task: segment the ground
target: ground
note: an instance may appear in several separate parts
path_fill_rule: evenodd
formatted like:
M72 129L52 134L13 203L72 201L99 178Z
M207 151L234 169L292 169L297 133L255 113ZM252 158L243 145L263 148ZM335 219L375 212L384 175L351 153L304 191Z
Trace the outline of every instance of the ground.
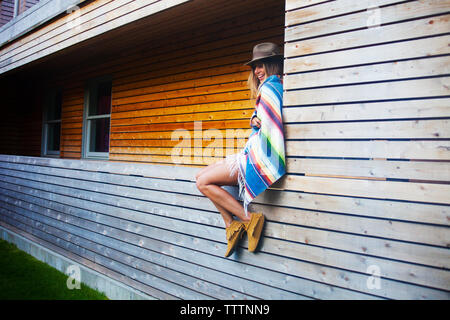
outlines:
M105 295L94 290L81 283L81 288L70 290L67 285L68 276L48 265L20 250L14 245L3 240L0 240L0 300L99 300L104 300L108 298Z

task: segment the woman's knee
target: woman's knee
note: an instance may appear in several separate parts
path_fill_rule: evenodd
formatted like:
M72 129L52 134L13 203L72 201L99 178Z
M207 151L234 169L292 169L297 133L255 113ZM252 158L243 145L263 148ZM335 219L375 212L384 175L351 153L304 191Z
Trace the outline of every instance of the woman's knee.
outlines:
M233 185L237 183L237 178L230 175L229 169L224 162L219 162L209 166L199 171L196 175L196 185L199 190L204 194L205 189L207 191L209 186L214 185L222 186L223 185Z
M207 183L205 179L201 173L200 171L196 176L196 185L198 190L203 193L207 185Z

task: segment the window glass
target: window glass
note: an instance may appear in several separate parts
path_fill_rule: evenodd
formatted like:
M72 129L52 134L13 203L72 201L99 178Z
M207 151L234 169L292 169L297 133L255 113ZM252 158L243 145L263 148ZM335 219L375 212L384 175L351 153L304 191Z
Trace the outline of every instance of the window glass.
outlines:
M89 152L109 152L109 136L110 118L103 118L99 119L90 120L90 131Z
M62 93L59 89L58 91L51 95L51 97L49 100L47 116L47 120L60 120L61 118L62 95Z
M112 82L110 78L104 77L100 79L95 79L90 81L86 91L87 99L85 108L83 132L83 157L97 159L108 159L109 155L110 125L111 102Z
M47 124L48 128L47 129L47 151L58 151L59 153L60 147L60 138L61 128L61 124L60 122L58 123L51 123Z
M51 89L47 94L45 99L44 112L43 135L42 154L48 156L58 156L60 152L61 121L62 99L62 89Z
M98 84L98 86L94 89L92 93L92 97L89 109L89 116L110 114L111 110L111 82L103 82Z

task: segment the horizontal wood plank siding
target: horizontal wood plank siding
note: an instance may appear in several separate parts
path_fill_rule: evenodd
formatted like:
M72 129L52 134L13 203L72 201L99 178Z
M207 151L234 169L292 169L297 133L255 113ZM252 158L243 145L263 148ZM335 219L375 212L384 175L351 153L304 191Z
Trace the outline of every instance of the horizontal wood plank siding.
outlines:
M424 219L416 216L382 219L372 216L348 215L337 212L295 208L284 191L273 190L259 198L254 208L263 210L268 218L264 239L259 252L255 255L246 251L246 239L231 260L222 258L226 245L221 218L211 203L197 191L194 180L196 168L150 165L132 166L122 163L0 156L1 220L46 241L98 263L114 272L122 273L148 287L145 293L162 298L161 291L179 298L262 299L370 299L387 298L410 299L433 298L448 299L447 285L449 261L446 239L447 226L437 217L429 224L411 222ZM376 291L367 287L367 267L377 265L382 273L382 287ZM325 199L310 199L315 203L337 201L333 196L321 196ZM421 238L411 238L411 227ZM279 201L285 202L290 208L280 208ZM371 207L369 200L358 205ZM348 208L337 208L345 212Z
M112 76L112 100L110 145L109 160L114 161L125 161L167 164L204 165L215 161L242 148L249 133L249 120L254 108L247 85L249 67L243 64L250 58L253 45L262 41L272 41L283 44L284 3L268 0L253 6L251 15L247 11L251 4L244 3L241 12L231 8L224 10L222 20L212 19L207 14L212 8L198 14L206 20L205 26L188 29L157 41L149 41L136 44L125 55L109 57L98 62L89 62L82 68L67 67L69 71L53 77L49 85L63 88L61 158L81 159L82 152L83 117L85 86L89 79L108 74ZM145 31L140 30L141 37Z
M0 1L0 26L1 26L7 23L13 18L14 12L14 0L4 0Z
M284 114L288 175L262 196L261 202L272 201L272 213L283 222L309 226L302 232L293 233L292 238L305 244L375 255L379 260L373 264L382 274L389 273L392 280L410 282L405 278L417 276L416 272L400 271L399 265L389 265L388 261L400 259L406 268L421 264L424 274L438 271L445 300L450 298L450 273L448 267L428 262L440 260L449 261L450 164L449 87L449 3L444 1L413 1L403 2L387 0L357 2L344 0L327 1L286 0ZM393 298L397 294L381 284L380 288L371 290L372 294L389 290L384 297ZM308 235L315 233L308 227L323 229L323 238ZM339 266L347 270L352 269L352 260L346 260ZM408 289L413 295L419 296L423 289L419 286ZM410 245L423 248L416 251L405 247ZM289 234L287 225L283 235ZM337 236L334 232L346 232Z
M243 146L248 135L249 121L253 108L246 82L248 77L249 67L243 65L248 59L253 45L259 41L267 40L282 44L283 38L283 3L276 4L272 2L261 8L256 7L250 16L239 11L232 19L215 23L196 31L194 38L181 35L162 47L156 48L148 58L130 61L128 68L118 71L114 77L111 128L111 139L110 160L145 162L174 164L202 165L213 162L227 154L234 153ZM218 34L216 38L211 38L210 34Z
M72 46L81 42L103 34L107 32L150 15L154 14L190 0L151 0L153 1L141 0L134 1L126 0L119 0L115 1L107 0L97 0L81 6L76 10L69 10L64 17L33 31L32 33L15 41L9 45L0 50L0 73L8 71Z
M121 273L150 287L146 293L162 299L158 289L179 298L203 299L218 298L226 299L283 298L307 298L296 291L303 286L283 285L286 275L259 267L253 255L242 252L245 263L240 264L222 257L226 244L222 236L220 215L212 211L209 202L199 195L192 180L176 181L173 173L182 170L184 178L195 173L188 168L153 167L143 171L137 167L128 174L160 175L156 178L118 174L116 170L122 168L128 171L131 167L127 164L113 164L108 170L109 163L103 163L103 173L91 174L96 169L98 162L81 161L83 169L73 170L69 168L71 160L2 157L1 220L52 243ZM64 181L68 183L57 193L49 191ZM194 214L196 206L202 208L198 214ZM305 283L300 278L294 282ZM259 279L258 272L265 276ZM120 195L125 190L131 192ZM113 192L104 192L107 188ZM86 180L90 176L94 178Z
M58 81L56 86L63 88L62 101L61 124L60 158L64 158L81 159L82 145L83 119L84 99L84 88L85 84L83 80L75 78L76 79L65 79L65 81ZM70 83L70 87L67 89L67 83ZM70 88L74 86L76 88Z
M18 15L22 14L23 13L30 8L39 2L39 0L18 0Z
M125 12L143 13L143 1L97 1L82 6L82 30L91 25L93 36L103 39L104 51L99 55L88 34L69 34L59 19L0 51L0 60L19 64L60 50L70 52L47 62L55 68L67 56L67 69L49 74L49 79L38 88L62 87L61 159L32 157L40 144L40 95L35 92L23 99L30 102L27 114L5 108L3 115L10 115L11 122L3 120L2 132L11 134L11 140L1 139L1 150L14 150L13 155L0 155L0 225L99 271L159 299L450 299L450 131L449 6L447 1L352 0L220 1L192 1L185 7L174 8L109 33L99 17L107 12L119 22ZM248 253L246 236L233 256L224 258L226 243L223 221L215 206L196 189L195 176L200 168L244 147L249 131L249 118L254 108L246 85L249 69L242 64L249 60L254 44L265 41L284 43L284 101L283 114L286 142L287 175L253 201L249 211L263 212L267 220L258 252ZM106 75L112 78L111 135L109 161L81 159L84 99L87 80ZM178 19L183 8L198 19ZM237 187L224 187L236 197ZM69 53L80 53L79 61ZM11 94L4 101L15 101Z
M47 159L2 157L1 170L2 180L1 184L2 220L47 241L79 254L115 271L128 274L132 278L147 285L181 298L244 298L248 299L261 298L302 299L314 297L309 294L328 297L378 298L368 294L341 288L330 290L321 281L322 273L317 273L318 267L329 277L336 277L339 269L321 266L319 257L309 257L314 261L298 261L295 257L307 253L300 244L291 246L282 238L287 238L278 221L268 222L268 231L271 236L265 239L261 252L255 255L246 252L245 248L239 249L239 256L234 259L221 258L225 245L220 215L214 211L209 201L199 194L192 180L176 181L166 166L159 168L162 178L128 176L111 172L103 162L105 172L92 175L92 165L83 161L84 170L76 171L67 168L67 160L51 160L51 165ZM345 272L344 278L334 280L335 284L344 284L351 279L363 283L367 276L353 272ZM344 257L351 258L353 254L317 248L316 254L336 255L335 264ZM188 168L176 168L183 171L185 176L194 174L195 170ZM287 256L279 256L279 247L291 247L286 252ZM439 297L433 290L425 289L422 293ZM315 280L304 280L305 275ZM416 267L415 272L421 273L421 269ZM148 294L158 295L149 289ZM286 272L291 274L286 282ZM391 286L399 287L394 281ZM56 185L59 192L53 191Z

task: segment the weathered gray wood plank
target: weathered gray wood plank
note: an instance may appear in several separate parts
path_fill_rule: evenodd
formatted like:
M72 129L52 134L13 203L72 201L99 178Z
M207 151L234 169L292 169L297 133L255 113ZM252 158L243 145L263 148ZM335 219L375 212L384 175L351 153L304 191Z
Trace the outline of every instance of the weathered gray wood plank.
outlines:
M350 212L362 215L382 217L390 218L398 220L407 220L437 224L448 224L448 208L443 206L392 202L358 198L354 199L339 198L340 202L335 202L336 197L319 195L305 195L308 197L313 197L320 198L319 204L325 205L332 202L332 207L323 207L319 209L330 211L334 211L346 213ZM173 181L167 182L162 179L153 179L138 177L131 177L120 175L86 171L72 170L65 170L57 167L53 173L52 168L37 166L29 172L47 173L51 172L55 175L67 177L77 178L91 180L98 182L109 182L120 185L131 186L138 186L144 188L149 188L155 190L172 191L201 196L194 184L183 181ZM270 190L261 196L255 199L255 203L272 204L280 199L284 205L292 207L298 207L300 202L292 200L282 192L274 190ZM23 170L28 170L30 166L26 165L0 162L0 167ZM371 156L383 158L384 157L394 157L394 155L388 154L378 154L368 155L360 154L355 156L363 157ZM334 208L341 203L344 204L354 203L353 207L347 207L344 212ZM328 149L333 146L327 142L315 141L314 146L315 151L319 148L318 143L326 144ZM225 187L229 191L237 195L236 187ZM196 171L186 167L188 174L194 176ZM216 211L214 207L206 202L209 206L204 209ZM445 150L445 142L440 142L441 146L441 150ZM330 156L346 156L346 154L334 154L330 153ZM384 206L391 207L390 211L382 210ZM410 144L404 149L411 150L413 146ZM427 142L416 142L416 146ZM371 150L376 149L376 146L370 146ZM383 141L373 141L372 144L376 142L387 143ZM402 150L397 146L392 147L398 150ZM319 156L322 154L310 154L313 156ZM352 150L360 149L357 145ZM128 164L123 163L122 166L128 167ZM371 204L362 207L364 203ZM304 142L295 142L299 145ZM447 155L443 155L442 159L447 157ZM306 150L302 146L301 150ZM353 142L344 142L350 144ZM369 209L370 213L366 214ZM439 150L439 142L437 147ZM328 197L329 201L325 201Z
M281 209L273 210L275 207L264 207L264 212L270 217L278 217L277 221L281 221L306 225L310 222L317 221L311 226L330 229L336 229L343 231L359 232L359 228L364 228L362 234L371 234L370 231L372 229L376 230L383 229L376 226L378 224L383 223L379 220L375 220L375 225L370 228L366 219L361 219L361 226L355 225L355 229L348 229L348 222L345 216L342 217L338 216L333 218L328 213L301 211L290 209ZM186 219L193 222L207 223L214 226L221 225L221 221L217 214L203 213L213 218L213 224L209 219L197 218L204 212L196 210L162 205L158 205L148 212L170 217L176 217L180 219ZM57 196L52 193L52 189L49 188L49 199L75 206L81 206L91 210L95 210L99 212L107 212L112 210L116 212L124 211L114 207L114 203L110 206L101 205L98 201L102 201L102 199L98 200L99 196L94 199L97 202L91 205L87 203L87 206L82 202L72 197L77 194L76 191L68 190L65 194L68 196ZM290 229L294 232L295 227L287 226L282 227L278 224L274 225L269 222L268 227L273 234L290 234L291 232L285 233ZM398 259L403 255L402 252L417 252L419 256L425 252L430 252L426 249L422 250L419 246L415 246L414 249L407 249L410 245L404 247L400 246L399 250L400 256L396 255L392 257ZM365 250L359 249L362 254L368 250L371 252L377 252L378 248L383 247L385 244L381 242L377 245L368 245L363 237L359 242L363 241L367 245L361 246ZM339 247L340 249L355 250L351 240L346 247ZM131 219L138 219L134 213L131 217L126 209L123 213ZM389 256L390 251L382 250L380 254ZM397 242L393 241L388 247L398 247L398 245L392 245ZM418 263L430 263L430 260L423 260ZM39 191L39 196L42 197L45 192ZM309 237L308 241L314 241L314 237ZM340 230L338 225L347 226ZM172 215L179 209L179 215ZM395 227L392 232L396 233L400 232L401 228L394 232ZM408 227L404 231L408 237ZM392 221L386 221L387 224L392 225ZM331 247L340 242L336 240ZM430 232L423 232L426 237ZM432 263L434 263L435 259L431 259ZM61 188L59 193L65 189ZM128 208L135 209L133 206ZM356 221L360 218L355 217ZM299 240L297 239L288 239L291 240ZM405 226L410 226L407 223ZM388 235L384 234L385 238ZM220 236L218 241L221 241ZM150 219L144 221L148 222ZM445 265L447 263L441 262ZM22 190L21 192L27 192Z
M123 281L122 276L124 276L132 281L130 282L145 292L151 294L157 298L164 299L179 299L179 298L171 295L152 287L141 282L136 279L133 279L121 270L113 260L112 260L96 254L71 242L64 240L65 237L73 238L77 241L76 237L66 233L61 233L61 239L42 230L44 226L40 224L19 215L15 216L17 219L11 218L10 214L15 215L7 211L6 209L0 208L1 216L0 215L1 220L24 231L33 238L35 237L43 241L54 250L64 253L74 254L73 257L77 258L77 260L84 264L92 264L100 266L102 271L107 275L113 272L119 275L119 279ZM145 273L142 277L146 277Z
M0 161L15 163L21 163L59 168L100 172L104 172L120 174L137 175L147 177L153 177L163 179L186 180L195 181L195 174L198 170L197 168L181 166L175 166L153 165L134 163L125 163L90 160L77 160L20 156L0 155Z
M132 279L137 279L176 296L186 299L211 299L211 295L203 294L195 290L195 284L197 280L192 279L190 282L187 276L181 277L176 273L167 268L158 268L148 262L144 262L132 256L134 252L126 251L118 251L122 245L122 250L128 246L126 242L121 242L115 241L111 238L105 239L107 243L103 244L99 238L106 237L99 233L93 233L70 224L63 224L29 210L5 206L6 209L16 213L13 217L17 219L21 217L16 215L20 214L25 218L21 219L25 222L27 217L33 220L44 228L44 232L52 234L60 239L65 234L70 236L71 242L74 241L73 236L77 236L78 241L77 245L98 254L96 261L101 260L101 256L110 258L113 262L109 262L111 268L114 268L121 273L129 275ZM174 282L160 276L164 274L169 278L173 277ZM56 227L60 230L55 233ZM192 289L188 289L189 284Z
M148 202L152 200L149 191L142 192L128 187L122 187L105 185L98 183L92 183L94 186L65 178L51 177L52 182L58 185L47 184L48 180L45 176L28 173L16 172L0 169L0 174L11 174L22 179L34 179L24 182L30 186L39 186L50 192L54 191L57 187L58 192L81 199L92 201L97 205L101 203L117 207L152 213L159 213L160 207L158 203ZM356 217L351 217L356 222L359 220L362 224L355 224L355 229L344 230L364 234L370 234L387 238L417 242L422 242L435 245L446 246L448 242L442 235L446 233L446 229L415 224L411 225L400 222L394 224L390 221L369 220ZM203 204L212 205L199 198L193 199L180 200L183 196L177 194L168 199L164 193L160 200L173 206L187 206L186 201L190 201L189 206L194 209L204 209ZM170 221L172 225L179 230L195 234L197 226L188 227L189 224L181 226L177 221ZM123 196L140 194L138 193L143 193L141 197L145 197L146 201L125 197L118 198L114 195L119 195ZM215 230L206 236L213 238L216 236ZM341 224L348 225L347 216ZM84 185L84 190L77 189L80 185ZM193 215L185 217L178 217L183 219L194 217ZM413 237L410 231L412 229L416 230ZM417 234L422 235L420 239L417 238ZM433 229L432 233L426 230ZM335 221L340 218L334 217ZM366 228L366 225L373 227ZM385 226L389 225L389 228L385 228ZM160 219L159 216L154 219ZM158 197L159 193L155 192Z
M393 252L397 259L401 254L399 248L418 248L419 261L436 266L448 266L448 257L444 248L428 247L431 253L428 257L420 255L426 251L420 244L387 240L395 245L393 250L384 246L385 240L361 235L361 247L353 249L363 254L337 251L332 247L351 249L356 236L338 231L306 228L301 224L314 222L315 227L324 228L323 220L334 229L340 225L348 227L348 217L324 212L308 212L303 209L281 208L266 205L275 202L267 197L272 193L282 196L289 193L272 190L253 206L264 208L269 219L266 229L267 238L263 240L260 252L255 255L239 250L234 260L220 258L225 247L223 230L217 235L217 229L224 230L219 216L204 197L199 195L192 180L182 181L153 178L148 180L148 189L139 185L145 178L124 176L116 173L94 173L90 179L86 169L77 178L77 170L67 170L60 167L52 173L51 167L0 161L0 173L3 179L0 183L0 202L17 219L33 214L34 228L46 228L55 232L64 232L75 237L78 246L84 237L81 229L98 243L89 249L104 250L118 259L123 259L117 252L126 249L139 260L120 260L158 273L154 266L145 263L154 258L160 267L171 269L188 288L190 276L208 282L205 293L209 296L220 297L233 295L234 291L252 296L261 285L269 285L274 288L264 297L325 297L335 298L346 296L403 298L408 297L422 298L416 289L404 289L409 286L426 285L428 290L422 291L426 297L439 296L447 287L447 281L435 281L448 278L448 271L385 259ZM374 263L382 267L385 287L378 293L365 288L365 269ZM230 285L234 276L243 270L247 270L243 279L250 285L246 291L234 288ZM407 237L409 223L385 221L392 224L394 229L381 228L395 236L405 227L404 233ZM213 280L215 272L228 272L222 265L224 260L232 267L230 276L217 283ZM199 261L199 269L189 274L189 261L176 267L177 263L190 255L192 261ZM188 209L177 196L196 200ZM266 272L267 283L251 287L254 281L260 282L260 278ZM170 192L170 183L177 184L183 193ZM375 225L385 223L377 218L371 222L373 230L380 229ZM287 287L283 286L286 282L285 273L295 277ZM331 246L327 236L334 235L339 241ZM310 205L317 207L316 194L312 196ZM352 215L352 221L372 221ZM361 224L361 234L366 235L368 229ZM348 200L347 205L357 207L361 205ZM298 195L309 195L303 193L293 193L298 204ZM204 268L214 270L202 276ZM329 285L333 288L333 293L326 294ZM416 224L415 228L426 228L424 224ZM405 250L404 257L408 257L412 251ZM153 203L150 211L144 204ZM162 186L167 190L160 192L157 186ZM429 238L440 237L438 232ZM248 268L255 268L251 276ZM121 241L125 241L127 246L120 246ZM339 287L343 288L339 293L335 290ZM333 198L324 197L325 202ZM430 289L431 285L441 289ZM342 272L342 268L350 271Z
M352 269L356 271L363 272L371 265L378 265L382 271L381 277L388 278L412 282L418 284L433 286L442 289L446 288L442 280L449 276L449 272L418 266L412 266L408 264L367 257L316 247L287 244L282 241L269 239L264 242L276 242L278 250L273 252L284 256L289 251L293 252L295 257L311 261L311 257L320 257L312 260L316 263L327 264L331 266ZM95 232L99 232L104 235L113 236L111 233L117 233L114 228L108 228L104 226L112 226L117 224L108 219L101 221L97 214L96 224L85 223L91 220L84 217L73 218L58 211L54 211L51 201L38 201L39 207L50 208L45 213L51 213L53 218L69 223L79 225L85 229L90 229ZM19 206L25 209L34 207L34 200L29 198L24 198L24 202L20 200L13 200L14 205ZM128 242L132 242L136 245L142 246L143 241L138 239L130 240L128 233L119 233L116 238ZM128 231L131 227L132 223L126 224L122 222L120 226ZM0 195L0 201L11 203L10 195L6 198ZM151 234L140 231L141 227L137 226L136 229L144 234ZM188 273L188 268L182 272ZM134 239L134 234L130 236ZM146 256L141 254L137 256Z
M31 228L15 220L12 222L17 224L15 226L0 219L0 226L6 230L10 231L17 235L46 249L57 255L59 255L69 259L89 269L113 280L124 284L156 299L173 300L177 300L178 298L134 280L122 274L113 271L103 266L76 254L56 245L37 237L31 233ZM34 232L38 232L39 230L34 229ZM20 225L21 229L15 227ZM3 218L7 219L9 218L5 217Z
M248 276L254 277L258 282L263 281L269 281L270 285L275 285L279 281L279 286L293 290L307 290L316 294L326 294L328 292L333 295L339 295L342 293L336 288L330 291L326 288L322 288L322 285L311 282L306 280L306 282L297 286L296 281L305 282L304 280L292 278L289 283L286 283L286 275L275 273L269 273L268 275L262 276L269 271L262 269L256 269L252 270L251 265L259 266L261 263L261 259L265 258L265 254L260 254L256 262L253 255L246 252L241 252L239 255L239 261L244 258L246 258L247 265L236 264L229 260L220 259L220 265L221 267L224 263L229 265L224 271L229 272L236 268ZM186 237L181 234L172 233L168 235L166 231L157 235L157 239L163 239L170 242L177 241L175 242L184 246L192 246L197 250L201 250L208 253L213 253L222 256L225 247L219 247L209 240L205 240L201 238L193 238L187 241ZM270 264L266 264L265 268L272 268L279 269L280 262L279 258ZM172 246L164 252L176 252L175 248ZM215 260L210 257L203 262L208 264ZM356 293L347 292L343 295L355 295ZM192 258L198 261L198 254L195 254ZM183 253L179 257L185 256Z
M161 250L163 253L166 249L168 253L174 251L172 246L164 246L158 245L160 246L155 249ZM199 254L191 251L192 250L188 250L190 254L189 253L187 257L190 258L194 259L194 261L197 261L199 257ZM256 268L251 266L243 268L241 267L239 268L248 272L255 272ZM300 285L295 285L294 289L297 290L304 290L304 286ZM224 262L219 262L222 264L229 265L232 263L227 263L225 260ZM253 290L250 288L244 288L240 286L240 289L247 290ZM226 268L226 272L233 271L233 268L230 269ZM292 299L293 295L292 294L286 293L284 294L288 294ZM291 286L292 285L287 285L286 287L288 290ZM270 290L264 294L263 292L262 295L268 294L270 293ZM210 261L214 261L214 259L210 257L209 258ZM183 253L179 255L182 256L186 257ZM240 284L245 283L245 281L243 282L237 282ZM272 273L275 277L276 279L276 274ZM274 279L274 277L272 277L268 279ZM238 266L239 265L233 264L234 266ZM297 298L302 297L297 295ZM292 283L295 284L295 281ZM321 291L319 288L319 292ZM278 297L280 297L279 294ZM201 259L201 254L200 257Z
M96 213L79 210L60 205L55 205L55 202L47 201L36 201L28 197L23 200L16 200L9 193L8 198L0 195L0 200L4 202L11 203L24 209L31 209L44 215L49 216L56 220L78 226L84 229L99 233L105 236L110 237L130 243L139 248L147 248L155 251L147 251L133 254L136 256L142 257L154 262L161 261L160 265L181 271L186 274L191 274L196 277L202 278L209 281L219 281L222 286L230 287L238 281L242 284L246 284L245 289L249 294L258 295L265 299L283 299L290 298L295 299L299 297L288 293L283 290L278 290L270 287L264 288L249 281L241 277L237 280L231 275L219 277L215 270L203 268L201 265L192 265L184 261L200 261L197 253L193 254L185 253L188 255L192 255L192 259L187 259L181 260L172 258L165 253L165 256L158 254L156 250L158 249L166 253L174 250L169 248L163 249L160 247L168 246L155 239L159 239L159 234L166 231L144 225ZM72 210L67 215L64 209ZM157 248L149 246L148 242L158 247ZM95 236L84 236L93 240ZM132 247L126 252L133 252L134 248ZM240 294L233 294L234 298L238 298ZM155 235L155 231L160 233ZM118 250L122 250L119 245Z
M342 250L353 251L363 254L377 255L384 257L441 267L445 267L449 265L448 257L446 249L399 242L391 240L352 236L331 231L326 232L320 230L288 225L282 226L268 222L266 229L266 235L277 238L314 244ZM86 219L97 221L102 216L99 212L114 212L113 216L126 219L123 228L129 229L130 220L147 224L156 224L150 215L129 210L121 210L122 214L117 214L117 210L112 206L104 205L102 209L94 208L92 212L92 207L87 203L66 196L56 195L54 193L30 189L31 188L0 183L4 189L3 194L13 194L7 190L20 191L20 198L40 205L46 199L47 207L55 208L60 211L82 216ZM283 217L296 219L300 218L310 220L307 216L312 214L307 212L295 212L290 209L285 209L273 213ZM264 241L260 251L272 252L281 255L287 255L280 251L278 245L271 245L271 239ZM304 254L297 253L290 257L305 259ZM313 214L314 220L327 220ZM354 247L355 237L360 246ZM114 222L106 220L104 224L109 225ZM331 243L326 240L330 237L335 238ZM169 225L163 224L163 228L173 228ZM337 220L333 219L329 222L336 224ZM324 228L324 224L316 226ZM266 210L267 215L272 212ZM223 240L219 236L218 241ZM342 257L341 261L346 261Z

